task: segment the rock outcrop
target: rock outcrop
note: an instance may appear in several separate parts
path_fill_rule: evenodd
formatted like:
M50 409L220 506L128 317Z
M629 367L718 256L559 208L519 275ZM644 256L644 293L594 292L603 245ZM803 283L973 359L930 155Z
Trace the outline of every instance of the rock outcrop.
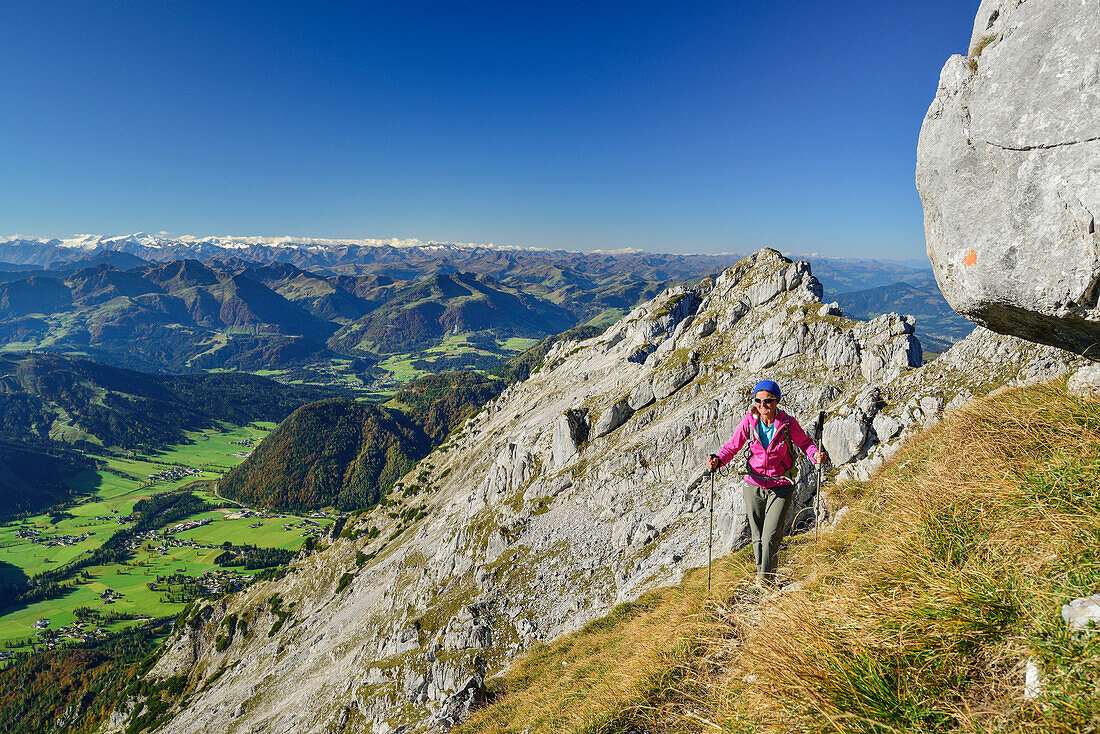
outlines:
M1083 597L1075 599L1062 607L1061 614L1068 628L1071 632L1100 629L1100 594L1096 594L1089 597Z
M1067 383L1067 388L1070 393L1086 399L1100 400L1100 364L1089 364L1070 377Z
M155 679L186 676L186 702L161 729L167 732L396 732L418 725L451 726L483 692L484 681L537 642L568 632L649 589L678 581L686 569L706 564L708 482L701 465L742 419L753 384L765 374L783 385L783 407L811 431L824 414L825 443L853 475L895 448L907 429L922 427L944 409L1020 374L1018 343L984 331L969 354L987 355L987 363L948 362L925 382L911 320L891 314L869 322L850 321L821 303L821 288L807 266L764 249L696 288L678 287L635 309L598 338L556 344L528 380L512 385L393 488L385 505L352 517L330 547L293 563L285 579L263 582L192 612L177 628L151 674ZM719 478L715 509L718 555L746 543L739 478L728 473ZM796 494L801 507L811 504L810 472ZM123 704L141 712L140 699Z
M920 131L916 178L923 205L927 246L941 290L955 311L995 331L1100 357L1100 88L1100 5L1094 0L983 0L978 10L968 57L953 55L943 67L937 92Z
M1081 368L1087 363L1083 358L1060 349L1001 334L979 327L971 335L919 370L910 370L885 383L849 406L839 406L838 417L826 424L825 445L828 450L830 437L829 424L840 421L848 435L857 436L865 432L865 451L852 455L836 474L835 481L864 480L879 469L897 450L908 432L933 424L945 412L961 406L973 397L1001 389L1047 381ZM831 452L832 458L839 463L844 456Z

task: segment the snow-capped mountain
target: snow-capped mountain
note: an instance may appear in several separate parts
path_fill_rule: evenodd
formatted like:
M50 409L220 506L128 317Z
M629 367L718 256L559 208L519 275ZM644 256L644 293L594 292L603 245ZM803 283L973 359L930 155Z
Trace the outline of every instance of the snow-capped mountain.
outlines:
M544 248L488 243L427 242L414 238L333 239L309 237L209 236L154 234L139 232L125 235L80 234L64 238L38 239L21 236L0 237L0 263L36 266L49 269L65 268L69 264L91 259L104 259L104 253L124 253L150 261L189 259L203 260L236 258L256 262L286 262L321 267L376 261L379 256L393 255L398 250L407 256L432 258L457 256L461 259L475 253L513 252L542 253L555 252Z

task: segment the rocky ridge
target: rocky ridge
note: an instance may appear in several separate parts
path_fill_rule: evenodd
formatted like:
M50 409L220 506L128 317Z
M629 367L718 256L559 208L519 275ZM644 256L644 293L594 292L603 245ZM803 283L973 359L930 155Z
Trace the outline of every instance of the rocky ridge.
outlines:
M784 386L784 406L812 433L824 414L823 443L845 478L860 477L894 450L908 431L928 424L945 409L996 386L1052 376L1070 369L1071 355L981 330L923 369L912 320L892 313L867 322L851 321L827 303L808 266L765 249L694 288L678 287L635 309L598 338L556 344L532 377L507 389L392 489L388 505L351 518L326 550L295 562L284 579L262 583L187 613L150 675L154 680L182 679L186 704L176 707L163 732L402 731L417 725L451 726L482 693L485 680L538 641L564 634L651 588L676 582L687 568L706 564L708 483L700 465L728 437L744 412L750 388L764 373ZM715 506L718 555L745 543L737 478L721 476ZM145 703L135 698L111 719L118 728ZM810 503L809 472L797 491L801 508Z

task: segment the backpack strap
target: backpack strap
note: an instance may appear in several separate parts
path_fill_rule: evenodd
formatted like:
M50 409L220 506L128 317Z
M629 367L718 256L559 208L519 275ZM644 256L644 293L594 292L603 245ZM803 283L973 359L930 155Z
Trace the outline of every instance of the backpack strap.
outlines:
M797 465L797 456L795 447L789 433L788 424L785 423L780 429L782 439L786 445L788 454L792 464L783 475L773 477L761 474L753 469L749 460L751 455L751 446L753 442L760 443L757 430L752 431L752 437L743 453L746 472L755 478L773 481L784 480L793 486L797 476L797 472L794 477L790 476Z

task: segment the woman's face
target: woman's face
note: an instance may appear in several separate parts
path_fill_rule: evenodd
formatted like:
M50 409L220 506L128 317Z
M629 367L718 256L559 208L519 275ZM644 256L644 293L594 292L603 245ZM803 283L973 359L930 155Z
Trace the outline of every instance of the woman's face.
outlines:
M777 412L777 400L773 394L764 390L756 391L754 398L754 407L760 416L766 423L770 423L774 418Z

